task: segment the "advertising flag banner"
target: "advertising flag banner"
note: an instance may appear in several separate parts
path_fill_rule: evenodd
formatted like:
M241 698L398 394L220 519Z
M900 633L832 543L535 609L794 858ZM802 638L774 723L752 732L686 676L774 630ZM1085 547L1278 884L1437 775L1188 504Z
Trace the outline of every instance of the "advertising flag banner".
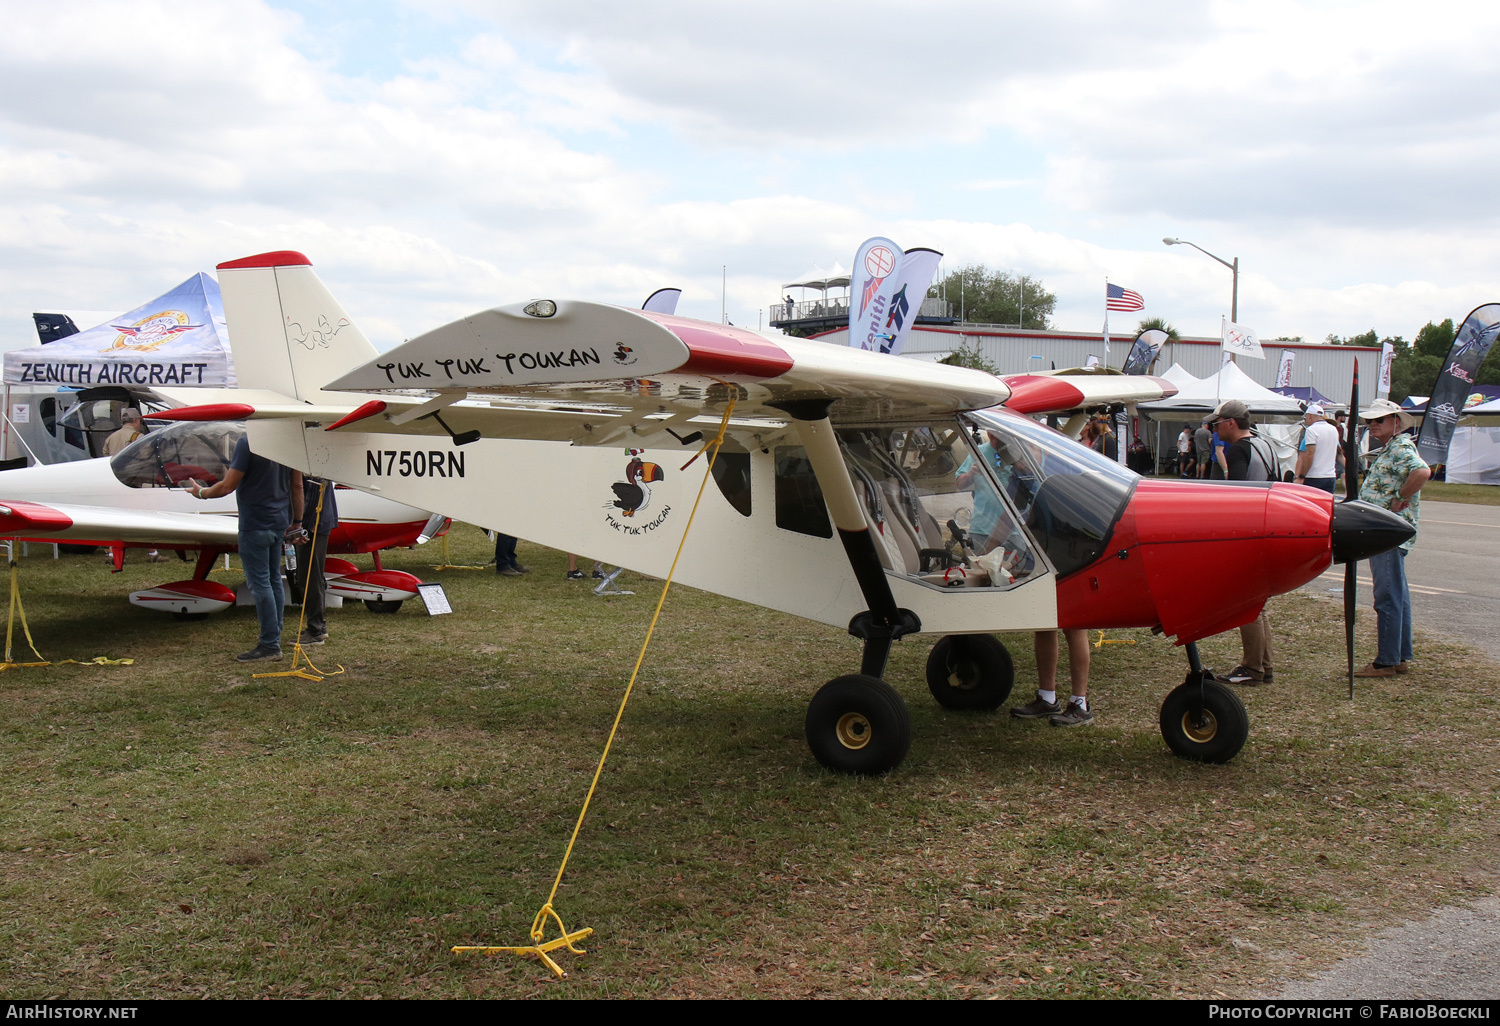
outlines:
M1287 348L1283 353L1277 376L1276 387L1291 387L1295 352Z
M161 296L92 328L47 344L4 353L4 379L7 384L71 385L87 387L104 384L142 385L234 386L235 377L229 351L227 327L217 281L201 271Z
M887 331L886 324L896 289L904 253L894 242L881 236L865 241L858 249L851 274L849 346L870 351L880 351L894 341L894 335Z
M1394 354L1394 344L1386 341L1382 346L1381 362L1376 394L1381 397L1388 396L1391 384L1391 373Z
M885 319L879 351L899 356L916 316L920 313L921 306L943 254L929 248L915 248L904 253Z
M1223 324L1222 337L1222 345L1226 353L1238 356L1247 356L1264 360L1265 355L1254 331L1246 326L1225 320Z
M1417 445L1423 459L1433 465L1446 463L1454 429L1473 387L1479 370L1500 331L1500 304L1488 304L1473 310L1464 321L1459 330L1428 401Z
M1122 367L1122 373L1129 375L1148 375L1169 335L1161 329L1148 329L1138 334Z

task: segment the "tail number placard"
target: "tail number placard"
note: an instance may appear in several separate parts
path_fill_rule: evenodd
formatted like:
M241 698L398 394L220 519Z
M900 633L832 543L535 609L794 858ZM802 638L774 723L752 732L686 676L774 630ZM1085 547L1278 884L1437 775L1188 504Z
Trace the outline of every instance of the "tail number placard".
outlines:
M466 453L457 451L429 450L367 450L367 476L378 477L418 477L465 478L465 461Z

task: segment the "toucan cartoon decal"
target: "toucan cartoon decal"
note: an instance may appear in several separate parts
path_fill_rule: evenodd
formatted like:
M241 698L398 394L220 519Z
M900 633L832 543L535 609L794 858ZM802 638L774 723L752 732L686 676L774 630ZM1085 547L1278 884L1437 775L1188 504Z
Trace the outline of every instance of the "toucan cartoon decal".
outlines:
M617 499L611 505L619 509L624 517L633 517L638 511L648 507L651 499L649 484L663 479L663 469L657 464L645 462L640 458L645 450L632 448L624 451L631 457L626 469L624 482L614 482L611 487Z
M613 356L616 363L623 366L627 366L635 363L637 358L633 354L633 350L629 347L622 343L617 343L615 349Z

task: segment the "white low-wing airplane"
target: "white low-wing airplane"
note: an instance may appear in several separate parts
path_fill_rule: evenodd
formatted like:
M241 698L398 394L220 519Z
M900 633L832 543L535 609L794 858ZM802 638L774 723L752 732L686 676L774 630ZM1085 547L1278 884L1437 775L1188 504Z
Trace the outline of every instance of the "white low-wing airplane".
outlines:
M1268 483L1244 487L1143 480L1025 415L1157 399L1176 391L1167 381L1143 377L995 376L643 311L565 300L540 300L478 312L378 355L298 253L277 251L218 266L239 390L165 390L177 418L245 420L253 449L271 459L387 497L443 509L459 519L659 576L667 574L701 478L685 465L729 413L725 440L676 574L685 584L847 629L866 643L860 672L827 682L810 703L805 730L816 758L839 771L880 772L900 763L910 744L909 716L901 697L881 679L892 642L909 633L939 635L928 661L928 687L945 707L994 709L1009 695L1014 677L1008 652L989 632L1077 627L1156 626L1188 646L1192 673L1164 701L1160 723L1169 746L1186 757L1223 762L1239 752L1249 721L1237 695L1205 674L1190 642L1254 620L1267 598L1317 577L1331 562L1386 549L1409 536L1401 518L1308 488ZM299 325L336 325L312 339Z
M15 469L0 475L0 536L106 546L112 552L116 571L122 567L128 546L200 551L193 578L133 592L130 602L191 619L233 606L236 593L207 577L217 555L237 549L236 500L231 496L205 501L195 499L181 486L190 479L209 484L222 477L244 425L232 422L186 423L151 430L113 457ZM330 535L329 553L374 553L377 569L363 572L350 561L330 556L325 567L329 591L344 598L365 601L373 611L394 612L404 600L416 595L417 577L380 567L379 549L415 545L447 529L447 519L389 499L341 487L337 497L340 521Z

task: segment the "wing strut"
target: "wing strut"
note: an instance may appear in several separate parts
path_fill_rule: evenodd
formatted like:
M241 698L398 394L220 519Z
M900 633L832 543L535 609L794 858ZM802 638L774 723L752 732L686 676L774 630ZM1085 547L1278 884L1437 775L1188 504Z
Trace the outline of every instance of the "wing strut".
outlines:
M882 677L892 643L901 637L921 630L920 620L914 612L897 606L827 412L833 399L809 399L770 404L791 416L821 489L847 557L868 608L851 619L848 633L864 641L861 674L876 678Z

